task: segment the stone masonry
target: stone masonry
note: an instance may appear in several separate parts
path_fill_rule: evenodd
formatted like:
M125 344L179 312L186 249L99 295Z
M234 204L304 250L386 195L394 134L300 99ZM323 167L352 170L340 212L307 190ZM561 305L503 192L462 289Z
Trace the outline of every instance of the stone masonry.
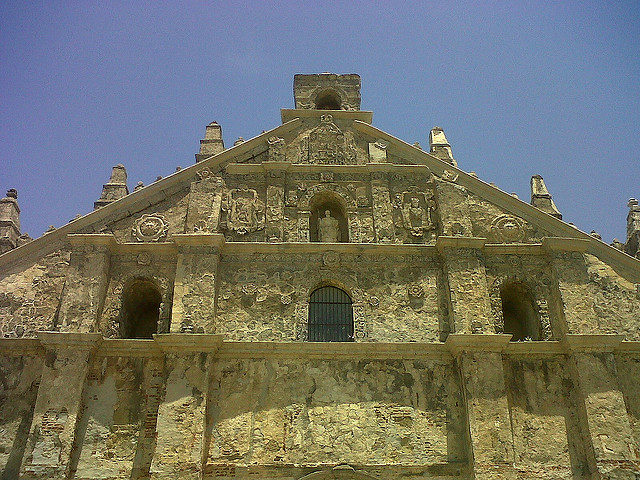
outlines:
M442 127L427 132L430 148L423 150L372 127L372 112L360 110L359 75L295 75L293 109L282 109L282 125L225 149L219 123L209 123L194 164L129 193L125 167L117 164L92 212L34 240L21 232L17 192L12 188L0 202L0 478L32 480L203 479L229 480L608 479L640 479L640 211L636 200L630 199L626 241L608 245L564 222L541 176L531 179L531 203L526 203L460 169Z

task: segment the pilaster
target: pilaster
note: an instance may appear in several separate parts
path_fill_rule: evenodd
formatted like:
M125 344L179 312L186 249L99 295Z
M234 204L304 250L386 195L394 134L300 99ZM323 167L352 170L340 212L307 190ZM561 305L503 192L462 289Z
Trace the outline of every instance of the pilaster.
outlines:
M286 165L273 163L269 163L269 168L266 175L267 188L266 209L266 240L270 242L282 242L284 239L283 233L284 229L284 200L285 192L284 187L286 171L282 168Z
M224 242L224 236L220 234L187 234L173 236L178 248L170 333L213 333L215 329L216 299L216 288L221 247Z
M112 235L96 235L73 235L69 237L73 247L71 254L69 267L61 300L58 324L61 332L79 332L84 333L96 331L99 316L103 307L108 283L108 276L110 265L109 243L114 241Z
M376 235L376 243L393 243L394 239L393 212L389 191L388 182L386 176L383 172L377 172L372 175L371 187L372 191L373 209L374 227Z
M462 377L469 428L469 438L472 454L475 476L476 480L502 479L504 470L508 470L514 461L514 451L502 353L509 343L511 335L486 334L482 335L450 334L445 342L452 354L456 357Z
M494 333L490 301L490 294L486 279L486 273L482 249L487 239L467 237L449 237L440 236L435 243L442 257L448 282L450 310L450 321L453 332L466 334L473 333Z
M191 183L185 230L187 233L196 232L205 232L214 233L218 231L222 201L224 182L221 177L201 174L201 179Z
M75 439L76 425L82 406L82 394L85 383L90 357L102 338L99 334L81 333L62 333L42 332L37 335L46 351L44 364L26 451L21 470L21 478L28 480L35 479L44 479L51 480L67 478L71 464L71 457Z
M595 459L595 469L602 478L613 479L634 478L631 476L640 473L640 461L639 448L635 442L621 387L618 381L618 374L615 361L614 352L622 340L622 336L612 335L567 335L564 341L573 363L573 368L580 399L584 404L584 413L586 417L586 433L592 445Z
M165 353L165 362L166 384L164 397L158 408L157 427L157 440L155 452L150 471L150 478L161 480L170 478L195 480L201 478L205 457L205 440L204 436L211 356L216 352L222 342L222 336L169 334L155 336L155 341Z

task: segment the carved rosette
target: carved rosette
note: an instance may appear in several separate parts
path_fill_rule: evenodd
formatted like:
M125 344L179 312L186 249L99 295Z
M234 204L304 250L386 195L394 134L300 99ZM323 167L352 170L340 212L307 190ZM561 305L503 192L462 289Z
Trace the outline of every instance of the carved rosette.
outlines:
M132 228L132 235L138 242L157 242L166 238L168 233L168 224L165 219L161 214L154 213L152 214L145 214L137 220Z
M498 216L494 219L491 225L491 231L494 240L498 243L515 243L523 241L525 235L524 222L518 218L507 214Z
M226 193L222 205L222 210L227 213L227 219L226 226L228 230L232 230L242 235L265 228L264 211L264 204L260 200L256 190L245 187L241 187L236 189L232 189Z

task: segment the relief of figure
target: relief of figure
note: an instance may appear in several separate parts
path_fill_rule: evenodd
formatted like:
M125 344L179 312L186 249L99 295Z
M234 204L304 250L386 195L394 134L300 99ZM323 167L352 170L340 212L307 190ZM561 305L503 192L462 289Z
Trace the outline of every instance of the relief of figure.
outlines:
M325 210L325 216L318 219L318 237L320 242L331 243L338 243L340 235L339 223L338 219L331 216L330 210Z
M401 211L400 220L402 225L412 237L422 237L424 233L435 228L434 211L435 207L435 203L430 192L427 194L419 192L415 187L409 191L403 192L398 198L397 208Z
M244 234L264 228L264 207L258 198L256 190L244 188L233 189L228 193L223 206L223 210L227 211L228 215L227 220L227 228L235 231L240 234Z

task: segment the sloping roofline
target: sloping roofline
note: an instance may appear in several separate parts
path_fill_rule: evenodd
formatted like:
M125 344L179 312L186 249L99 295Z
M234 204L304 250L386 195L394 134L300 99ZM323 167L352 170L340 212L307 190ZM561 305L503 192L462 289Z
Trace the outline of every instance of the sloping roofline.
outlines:
M258 147L266 147L267 139L272 136L287 133L301 125L301 119L296 117L279 126L183 169L79 218L28 243L0 255L0 265L11 264L38 254L46 255L68 243L67 235L86 229L96 232L95 226L121 219L158 202L178 191L184 181L203 169L208 168L217 171L233 160L248 154ZM523 201L404 141L369 124L370 118L362 118L362 112L340 111L340 117L353 119L354 128L364 134L387 142L408 161L427 167L436 175L441 177L446 170L458 175L455 183L538 226L564 237L588 241L588 250L602 260L618 265L634 278L640 279L640 261L597 239L560 219L550 215ZM282 109L283 120L290 118L295 111ZM318 116L326 112L318 110L306 110Z

